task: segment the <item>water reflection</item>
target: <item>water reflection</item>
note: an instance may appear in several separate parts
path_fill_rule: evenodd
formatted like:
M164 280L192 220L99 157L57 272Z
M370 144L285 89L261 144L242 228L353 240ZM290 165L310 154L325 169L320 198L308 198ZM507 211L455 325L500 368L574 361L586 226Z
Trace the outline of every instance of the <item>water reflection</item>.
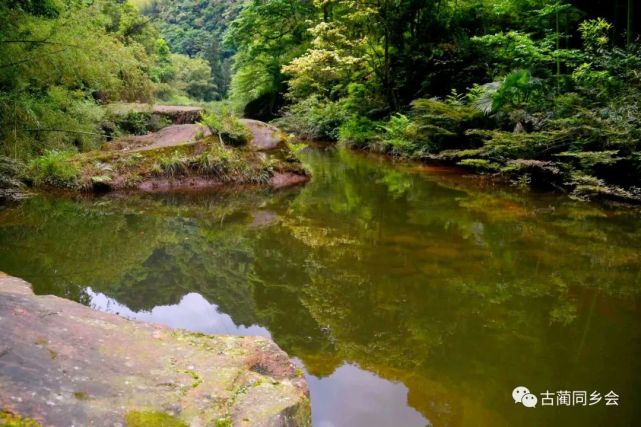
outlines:
M410 427L423 427L427 424L425 418L418 412L407 405L407 387L401 384L385 380L356 366L344 364L327 377L319 378L306 372L312 398L314 425L321 427L330 427L360 425L385 427L395 425ZM219 334L272 337L268 330L255 324L248 327L235 324L230 316L220 312L216 304L211 304L197 293L190 293L184 296L177 305L157 306L149 311L134 312L114 299L88 288L86 292L91 307L103 311L117 314L127 318L210 334ZM373 407L385 408L385 411L372 411ZM297 364L304 369L304 363L296 359Z
M331 427L361 425L376 427L400 426L409 427L424 427L430 423L417 411L407 405L407 399L408 389L402 384L384 380L372 373L359 368L353 365L345 364L340 367L328 377L320 378L307 375L308 383L312 392L312 400L314 425L320 427ZM376 410L376 408L385 408L385 411Z
M492 425L641 425L641 327L641 218L638 211L580 203L556 195L517 192L484 180L412 165L398 165L341 151L308 150L304 155L315 177L307 187L276 193L262 192L121 196L84 200L37 198L0 212L0 269L33 282L38 293L52 293L138 318L205 332L269 334L286 352L299 359L310 376L315 424L368 426L376 420L393 425ZM615 390L625 403L616 408L540 408L527 412L513 404L511 392L515 385L527 385L532 391L588 389ZM363 401L377 402L363 412Z
M190 293L182 297L178 304L166 306L157 306L149 311L142 311L136 312L103 294L88 288L86 292L89 298L89 305L95 309L116 314L131 319L146 322L165 325L174 328L184 329L203 333L248 336L260 336L271 337L268 330L257 325L245 326L235 324L230 316L220 312L217 304L211 304L200 295L196 293Z

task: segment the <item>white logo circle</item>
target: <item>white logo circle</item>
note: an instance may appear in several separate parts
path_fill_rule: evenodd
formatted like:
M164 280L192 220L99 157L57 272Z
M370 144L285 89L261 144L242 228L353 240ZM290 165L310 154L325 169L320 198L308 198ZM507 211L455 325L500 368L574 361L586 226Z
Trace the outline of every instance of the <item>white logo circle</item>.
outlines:
M512 395L513 398L515 403L523 403L522 399L525 395L530 394L530 392L528 388L523 386L518 386L513 390Z

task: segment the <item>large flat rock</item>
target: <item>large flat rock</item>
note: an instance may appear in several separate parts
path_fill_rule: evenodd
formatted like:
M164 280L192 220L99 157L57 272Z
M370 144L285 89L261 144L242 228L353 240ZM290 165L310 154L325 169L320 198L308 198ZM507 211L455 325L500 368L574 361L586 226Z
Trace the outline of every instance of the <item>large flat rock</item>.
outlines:
M127 320L118 316L93 310L80 304L53 296L35 296L27 282L0 273L0 410L8 410L37 420L47 426L124 426L142 418L142 425L153 425L153 420L162 412L190 426L301 426L310 424L310 407L306 382L301 372L290 361L287 355L270 340L262 337L210 336Z
M150 133L146 135L131 136L127 136L111 143L111 148L120 151L147 151L162 148L193 144L197 141L199 137L206 137L211 135L210 131L207 127L196 124L183 124L181 125L172 125L164 128L154 133Z

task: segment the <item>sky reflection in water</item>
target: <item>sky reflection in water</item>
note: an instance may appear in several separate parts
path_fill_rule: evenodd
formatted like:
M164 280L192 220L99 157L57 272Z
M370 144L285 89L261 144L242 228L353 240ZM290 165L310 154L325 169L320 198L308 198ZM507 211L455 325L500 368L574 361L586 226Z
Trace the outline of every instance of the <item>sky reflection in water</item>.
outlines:
M320 427L331 427L361 425L385 427L389 426L422 427L427 424L425 418L415 410L407 406L407 388L401 384L385 380L354 365L344 364L327 377L319 378L306 373L314 410L314 425ZM272 337L267 329L254 325L248 327L236 325L229 315L220 312L217 306L209 303L199 294L191 293L184 296L178 304L174 305L154 307L151 311L135 312L111 298L89 288L86 293L90 298L90 306L95 309L120 315L127 318L210 334L219 334ZM304 363L295 359L296 364L304 369ZM384 413L373 409L386 407Z

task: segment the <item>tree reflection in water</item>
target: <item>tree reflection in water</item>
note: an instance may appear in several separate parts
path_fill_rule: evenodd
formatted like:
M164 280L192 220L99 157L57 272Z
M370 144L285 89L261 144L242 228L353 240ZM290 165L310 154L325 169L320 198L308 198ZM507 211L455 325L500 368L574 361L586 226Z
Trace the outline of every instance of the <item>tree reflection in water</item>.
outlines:
M115 196L93 199L35 198L0 212L0 269L31 281L38 293L52 293L144 320L213 333L268 334L306 369L311 387L314 421L318 425L395 425L497 425L569 425L638 424L641 399L641 347L639 291L641 287L641 220L636 210L575 202L559 195L525 193L450 171L407 164L393 165L384 160L336 150L307 149L303 155L315 177L306 187L277 193L262 192ZM616 408L540 408L526 412L511 400L511 389L524 384L534 392L593 389L606 393L614 389L626 404Z

